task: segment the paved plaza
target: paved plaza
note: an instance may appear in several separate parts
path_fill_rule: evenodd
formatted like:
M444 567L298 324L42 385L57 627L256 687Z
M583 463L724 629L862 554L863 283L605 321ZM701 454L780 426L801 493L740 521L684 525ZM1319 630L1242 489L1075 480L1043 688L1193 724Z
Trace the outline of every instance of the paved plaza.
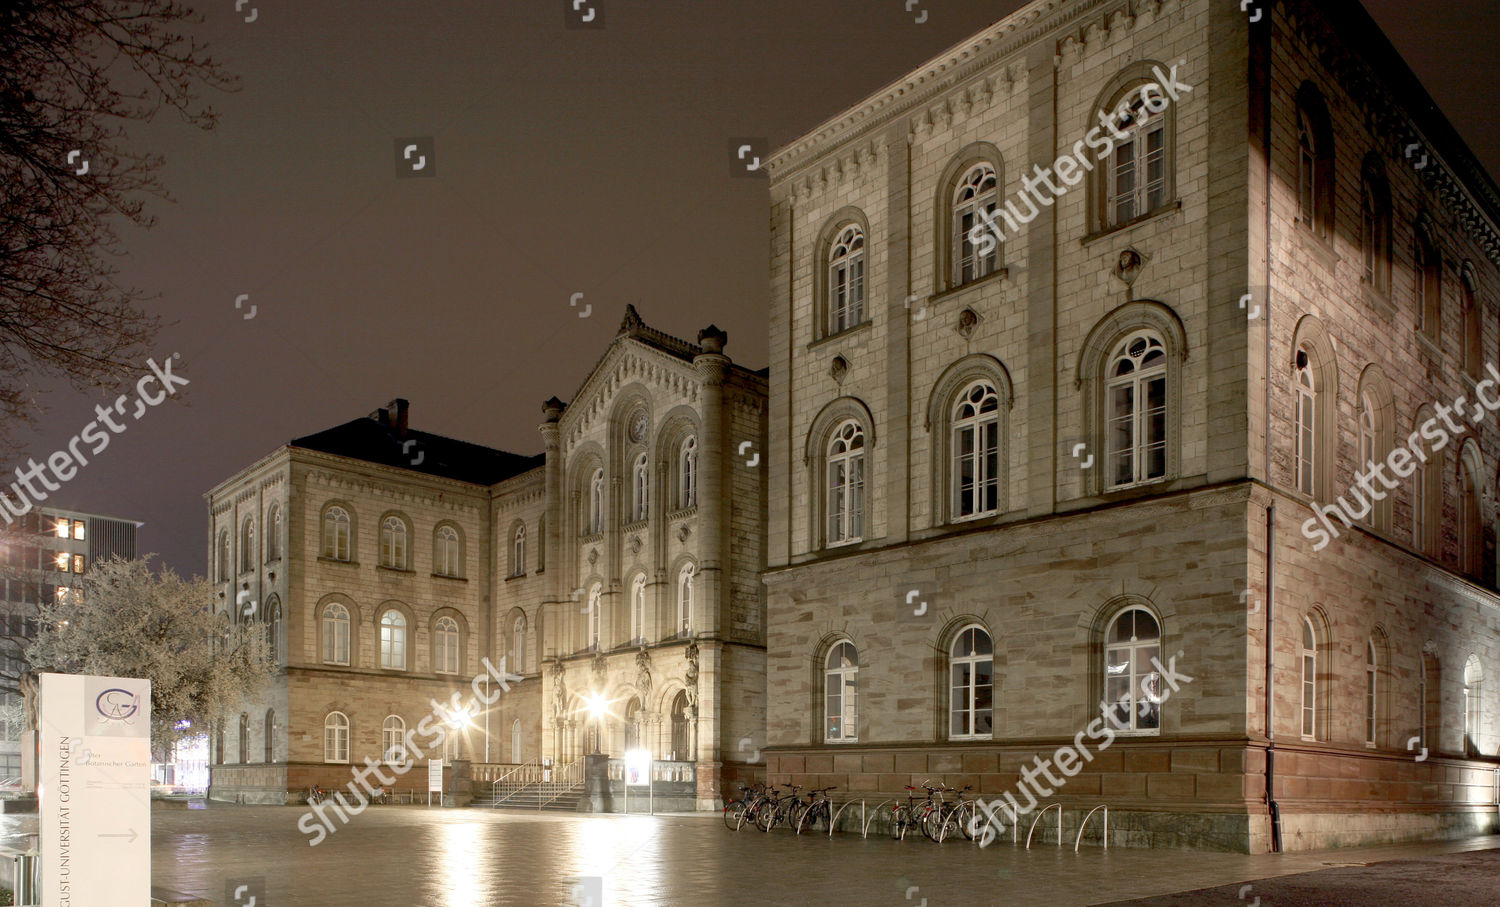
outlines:
M796 837L786 832L728 831L716 817L535 814L522 812L398 807L372 807L315 848L296 827L302 807L218 807L153 811L153 884L226 903L226 885L264 884L257 907L475 907L577 904L579 878L601 878L605 905L857 904L922 906L993 904L1085 905L1152 897L1154 904L1250 904L1257 895L1265 907L1300 904L1495 903L1500 881L1496 836L1443 843L1276 855L1247 855L1159 850L1083 848L1034 844L1031 851L1006 843L985 848L850 836ZM2 816L0 824L8 834L30 830L35 817ZM1407 882L1425 895L1417 900L1397 896Z

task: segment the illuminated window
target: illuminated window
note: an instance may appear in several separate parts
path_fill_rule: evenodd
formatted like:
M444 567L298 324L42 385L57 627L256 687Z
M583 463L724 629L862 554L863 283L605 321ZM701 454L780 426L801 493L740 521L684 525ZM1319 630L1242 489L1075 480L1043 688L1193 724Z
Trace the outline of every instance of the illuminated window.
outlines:
M460 635L458 624L453 618L445 616L438 619L435 626L434 638L435 672L458 674L460 661L459 648Z
M601 585L596 583L591 589L588 596L588 634L587 647L596 649L600 646L602 623L602 590Z
M646 633L646 578L644 573L636 576L631 585L630 600L631 628L631 640L637 642L644 641Z
M830 742L851 742L857 740L857 695L858 661L857 651L852 643L845 641L837 644L830 651L825 662L825 741Z
M325 719L324 761L330 763L349 763L349 733L350 729L348 717L341 712L331 712Z
M1160 728L1161 681L1158 665L1161 637L1160 626L1154 615L1142 608L1134 607L1125 611L1111 623L1105 642L1104 672L1105 716L1114 728L1124 731L1154 731Z
M72 521L65 519L59 519L55 527L55 533L58 538L68 538Z
M649 513L649 460L647 454L643 452L636 457L632 472L633 479L632 486L632 520L636 522L647 520Z
M595 469L591 475L589 487L589 499L590 503L589 518L589 534L600 534L603 528L604 514L604 473L602 467Z
M961 630L949 650L950 686L950 739L991 738L993 729L993 693L994 675L993 652L991 638L987 631L977 626L971 626Z
M350 660L350 613L342 604L331 603L325 607L322 619L323 641L323 661L329 664L348 665Z
M390 610L383 615L380 622L380 666L385 669L398 670L406 670L406 619L399 611Z
M85 540L86 536L86 525L84 520L74 520L72 528L73 538L76 540Z
M383 760L387 763L393 765L403 765L406 760L406 751L403 740L406 728L404 720L400 716L390 715L384 721L382 727L382 744Z
M694 595L693 586L695 569L693 564L689 563L683 565L679 572L677 587L677 630L680 635L687 636L691 635L692 631Z
M85 560L85 556L80 554L78 555L74 555L72 561L72 572L76 574L80 574L84 572Z
M64 572L70 572L71 559L69 554L65 552L59 552L55 558L55 565L58 570Z
M1304 738L1315 739L1318 730L1317 723L1317 684L1318 656L1316 635L1312 622L1304 618L1302 630L1301 663L1301 734Z

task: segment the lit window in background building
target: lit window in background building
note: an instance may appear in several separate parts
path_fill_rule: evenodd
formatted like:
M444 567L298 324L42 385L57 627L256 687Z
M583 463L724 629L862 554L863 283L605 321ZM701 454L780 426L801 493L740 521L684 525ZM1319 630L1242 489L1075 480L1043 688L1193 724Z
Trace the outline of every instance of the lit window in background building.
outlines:
M70 555L65 552L61 552L56 555L56 565L57 569L63 572L69 572L70 566Z
M85 540L85 522L82 520L75 520L73 523L73 538L76 540Z
M70 521L66 519L60 519L56 525L55 533L58 538L69 538Z
M84 563L85 559L84 555L78 554L74 554L72 561L72 572L78 574L84 573Z

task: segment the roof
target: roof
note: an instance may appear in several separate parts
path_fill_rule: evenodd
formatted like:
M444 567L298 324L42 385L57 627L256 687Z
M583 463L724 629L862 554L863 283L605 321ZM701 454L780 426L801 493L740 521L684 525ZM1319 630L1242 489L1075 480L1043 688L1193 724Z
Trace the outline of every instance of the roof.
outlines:
M289 442L290 447L320 452L376 464L479 485L491 485L544 465L545 455L520 455L425 432L407 429L403 434L373 418L365 417Z

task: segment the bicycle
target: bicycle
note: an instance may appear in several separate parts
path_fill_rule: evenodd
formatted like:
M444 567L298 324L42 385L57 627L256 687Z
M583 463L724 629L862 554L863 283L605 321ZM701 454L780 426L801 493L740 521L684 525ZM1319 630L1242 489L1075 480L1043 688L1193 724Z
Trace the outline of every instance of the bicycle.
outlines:
M738 789L742 795L739 799L730 800L723 808L723 817L726 828L737 831L742 828L746 820L746 815L759 800L765 795L766 789L764 784L757 784L752 786L740 785Z
M827 788L813 790L809 792L809 800L806 806L801 809L796 819L796 831L799 835L804 828L810 829L814 828L820 819L827 827L831 828L832 822L831 800L826 794L837 788L831 786Z
M907 793L907 800L905 804L897 803L893 808L892 814L891 835L894 840L903 840L908 830L914 827L920 827L922 823L922 816L925 816L926 809L930 809L932 796L932 788L927 788L928 794L927 801L920 816L918 812L919 808L915 794L919 787L907 785L905 789Z
M757 811L756 820L757 827L763 832L768 832L778 824L793 825L791 811L800 804L798 791L803 789L797 785L786 785L791 791L790 795L783 797L781 793L773 790L770 795L769 801L763 802Z
M947 837L957 833L970 840L983 835L990 819L976 805L975 800L964 800L963 793L973 788L967 785L961 789L949 787L940 789L936 809L927 816L928 825L924 829L928 837L938 843L944 843ZM952 804L942 800L942 793L952 793L957 795Z
M306 800L309 805L315 805L320 803L327 799L327 795L320 786L314 785L308 789Z

